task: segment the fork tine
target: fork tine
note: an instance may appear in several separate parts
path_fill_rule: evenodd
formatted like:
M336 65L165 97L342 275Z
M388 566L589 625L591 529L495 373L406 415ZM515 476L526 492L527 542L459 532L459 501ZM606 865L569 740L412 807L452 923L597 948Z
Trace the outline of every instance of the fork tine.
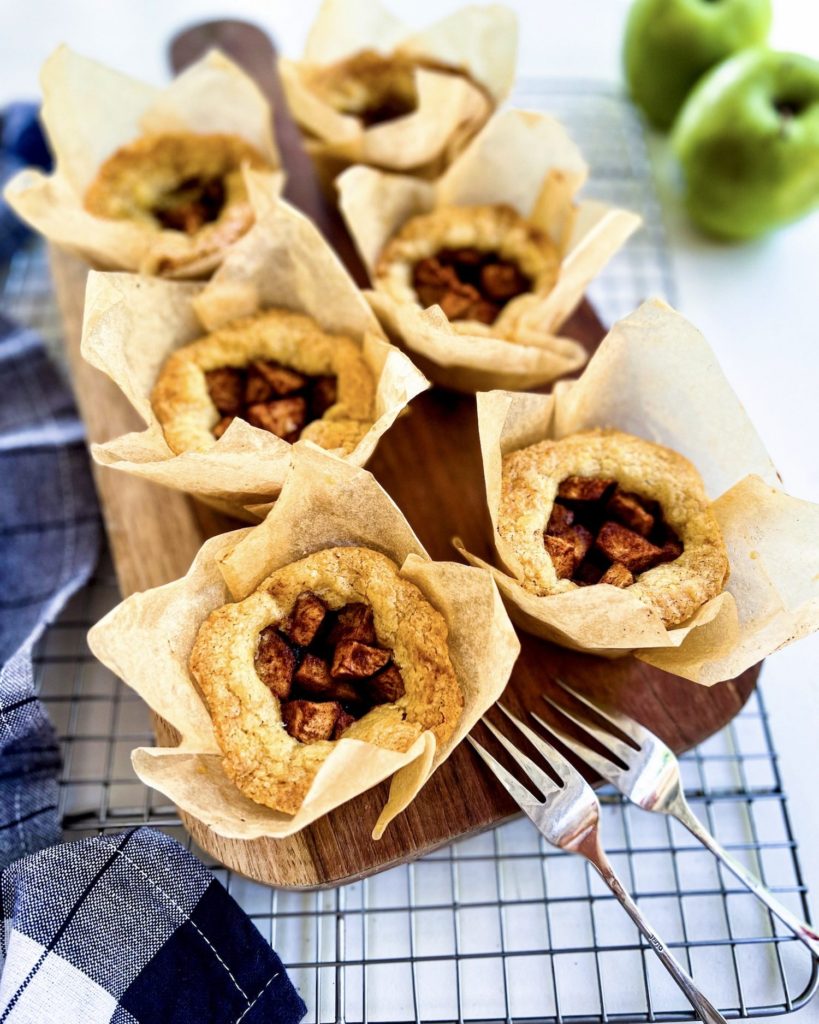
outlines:
M520 750L489 721L484 717L483 723L505 748L510 755L521 767L529 778L546 797L561 789L548 774Z
M552 680L565 692L590 709L628 736L639 745L650 735L642 725L632 718L623 713L610 708L603 709L591 701L561 679Z
M544 720L532 711L531 716L543 729L556 735L564 741L574 753L602 777L613 785L618 786L621 778L625 774L621 768L577 739L560 726Z
M541 802L521 783L509 772L479 743L471 735L467 735L466 739L496 776L500 782L518 804L527 814L542 806Z
M503 705L498 702L497 707L519 728L532 744L544 757L566 785L579 780L585 784L580 774L560 752L548 741L536 733L532 729L506 709Z
M634 748L610 733L605 729L597 725L584 715L580 714L568 709L545 694L540 694L543 700L587 733L595 737L601 744L627 764L634 758L635 752Z

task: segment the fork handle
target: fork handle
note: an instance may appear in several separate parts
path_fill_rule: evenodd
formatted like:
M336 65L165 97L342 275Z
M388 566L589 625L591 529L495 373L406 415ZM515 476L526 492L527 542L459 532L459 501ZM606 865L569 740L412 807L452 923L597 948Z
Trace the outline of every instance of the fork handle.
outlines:
M806 945L815 958L819 959L819 933L813 928L794 914L775 897L759 878L725 850L686 804L674 811L674 816L741 881L755 896L769 908L796 937Z
M705 1024L726 1024L725 1019L697 987L693 980L668 950L662 940L642 913L630 895L624 888L607 858L599 854L590 861L646 939L664 966Z

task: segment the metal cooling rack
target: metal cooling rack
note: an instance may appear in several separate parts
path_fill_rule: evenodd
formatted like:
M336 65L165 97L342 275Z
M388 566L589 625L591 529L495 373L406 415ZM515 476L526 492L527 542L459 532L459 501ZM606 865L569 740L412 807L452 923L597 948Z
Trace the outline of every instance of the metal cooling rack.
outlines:
M547 848L526 820L519 820L359 883L313 893L274 890L245 879L203 857L279 953L308 1004L308 1022L558 1022L691 1020L691 1011L607 889L580 860ZM814 995L819 979L808 953L675 822L638 811L610 791L602 791L604 837L616 867L667 941L727 1017L747 1018L786 1013L802 1006ZM60 803L67 840L147 823L189 844L173 807L134 778L129 757L132 747L153 743L147 709L132 692L91 657L85 633L120 598L107 554L90 585L77 594L39 642L35 659L38 687L64 745ZM728 728L682 758L684 784L693 808L734 855L754 870L798 914L808 916L806 894L762 696L758 691ZM580 83L529 82L515 98L522 105L552 110L567 122L594 168L590 191L643 212L647 224L595 285L591 296L606 322L626 313L648 294L674 295L663 238L638 122L618 94ZM43 249L36 246L19 254L0 282L3 311L39 329L56 346L59 330Z

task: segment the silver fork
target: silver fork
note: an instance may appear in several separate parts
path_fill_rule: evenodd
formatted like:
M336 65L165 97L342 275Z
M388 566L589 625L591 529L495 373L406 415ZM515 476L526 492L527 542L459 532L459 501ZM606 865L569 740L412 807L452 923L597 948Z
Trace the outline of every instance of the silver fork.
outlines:
M728 853L693 813L684 795L678 759L665 743L646 728L622 713L609 708L604 711L561 681L556 681L561 688L581 704L590 709L632 740L637 749L597 725L586 716L569 710L546 695L542 695L547 703L596 739L627 767L622 768L585 745L559 726L532 715L541 726L560 737L586 763L630 800L646 810L665 814L677 819L708 849L809 948L813 956L819 958L819 933L785 907L750 870Z
M571 764L548 742L534 732L498 703L499 708L522 732L556 772L561 781L561 786L485 719L484 723L519 765L544 797L539 800L475 740L469 735L467 739L548 842L557 847L583 856L596 870L651 945L656 954L705 1024L725 1024L725 1019L699 990L693 980L671 954L619 880L601 844L599 833L599 803L593 790Z

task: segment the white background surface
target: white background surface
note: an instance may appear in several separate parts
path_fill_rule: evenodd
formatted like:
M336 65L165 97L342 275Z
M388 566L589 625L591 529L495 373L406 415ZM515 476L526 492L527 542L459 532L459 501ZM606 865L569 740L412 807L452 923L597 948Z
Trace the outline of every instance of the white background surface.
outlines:
M762 241L735 247L714 244L694 234L674 200L673 171L663 138L650 141L671 245L681 311L705 332L793 494L819 502L819 214ZM224 3L189 0L142 0L129 4L86 0L0 0L0 102L38 94L37 70L50 51L61 41L130 73L160 83L166 76L165 49L172 32L192 21L226 15L253 19L275 34L281 52L298 55L318 0ZM816 678L819 637L814 637L770 658L764 673L764 686L807 884L812 892L814 919L819 918L819 774L817 770L817 735L819 731L819 683ZM510 0L521 19L520 76L557 75L618 80L619 53L628 0ZM814 0L774 0L773 45L819 55L819 7ZM456 0L391 0L390 6L410 23L422 24L460 6ZM802 1022L819 1021L819 999L799 1015Z

